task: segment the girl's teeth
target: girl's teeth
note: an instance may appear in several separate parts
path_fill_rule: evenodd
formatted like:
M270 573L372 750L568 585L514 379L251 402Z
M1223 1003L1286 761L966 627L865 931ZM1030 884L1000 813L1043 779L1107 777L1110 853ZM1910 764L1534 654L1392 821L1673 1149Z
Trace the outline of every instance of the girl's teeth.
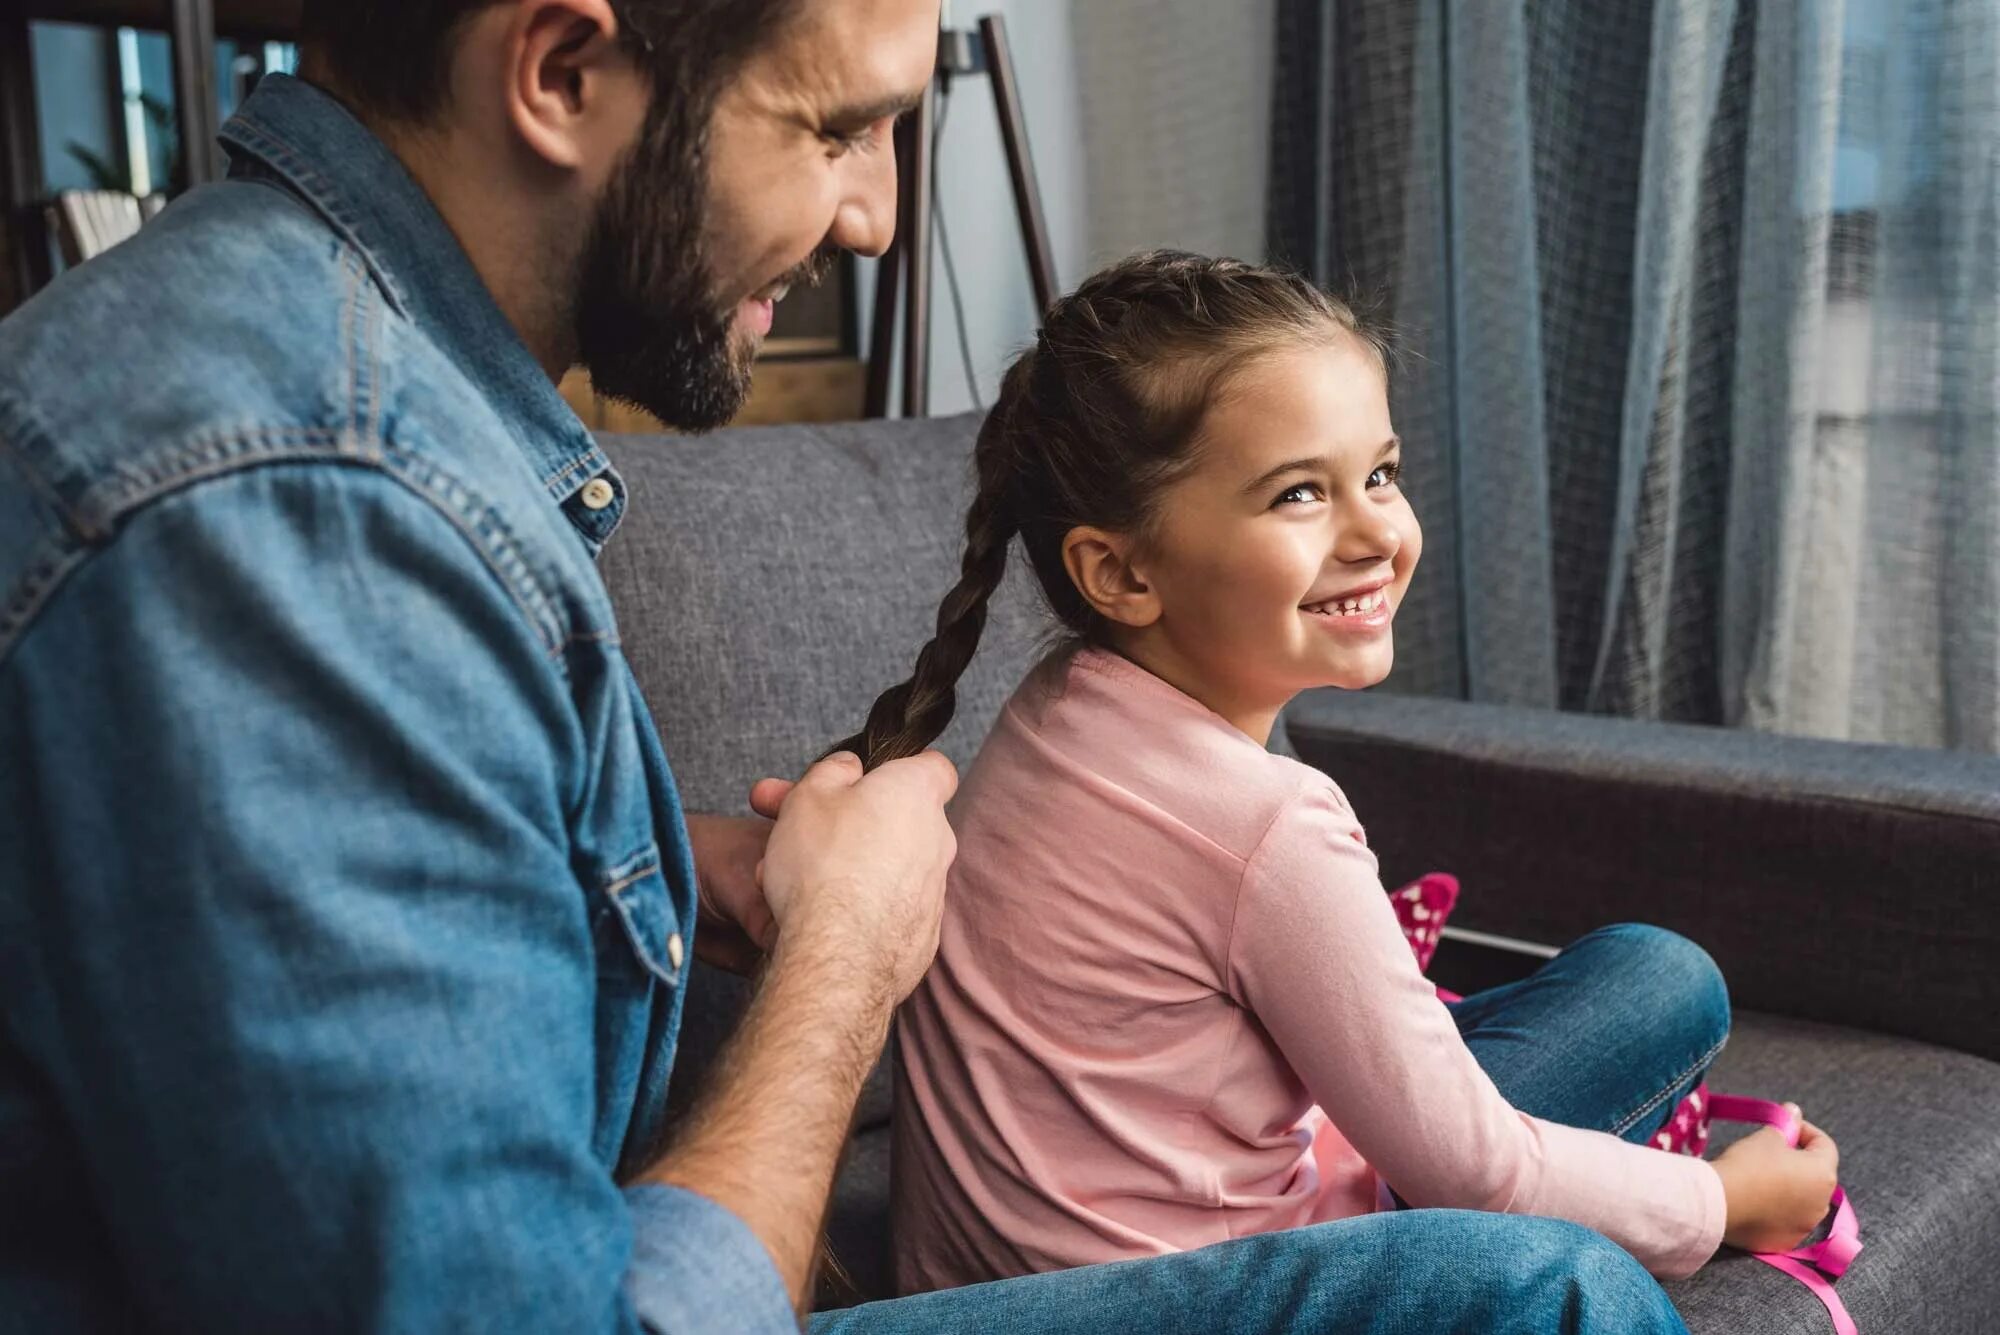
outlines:
M1365 597L1334 601L1323 604L1319 610L1328 615L1353 615L1369 613L1379 610L1386 605L1387 597L1386 591L1379 591Z

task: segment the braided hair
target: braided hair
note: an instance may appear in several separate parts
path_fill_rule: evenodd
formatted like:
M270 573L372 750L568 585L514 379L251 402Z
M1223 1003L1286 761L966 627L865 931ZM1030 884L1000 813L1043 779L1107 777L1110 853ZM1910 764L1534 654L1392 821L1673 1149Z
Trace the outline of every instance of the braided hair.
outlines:
M1063 562L1063 539L1079 525L1144 535L1161 490L1191 469L1200 421L1223 386L1255 357L1282 349L1355 337L1386 365L1388 340L1343 303L1294 273L1245 262L1163 250L1140 253L1099 272L1049 308L1038 340L1011 365L975 445L976 492L967 512L960 577L939 605L934 636L921 648L911 677L880 694L860 731L830 748L856 752L868 768L922 751L942 733L956 710L956 684L974 655L1014 539L1019 536L1048 605L1063 628L1083 643L1102 639L1103 619L1075 587Z

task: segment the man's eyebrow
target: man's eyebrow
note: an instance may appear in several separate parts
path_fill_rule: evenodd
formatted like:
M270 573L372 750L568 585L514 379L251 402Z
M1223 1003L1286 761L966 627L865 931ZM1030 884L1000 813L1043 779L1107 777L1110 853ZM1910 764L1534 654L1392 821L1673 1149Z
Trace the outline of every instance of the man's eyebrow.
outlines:
M1244 494L1256 493L1288 474L1326 468L1330 456L1323 454L1289 460L1266 471L1243 487ZM1401 447L1402 443L1400 436L1391 436L1378 450L1374 460L1378 462Z
M881 120L901 115L917 107L922 99L922 91L887 96L871 102L843 107L827 115L824 121L831 126L867 126Z

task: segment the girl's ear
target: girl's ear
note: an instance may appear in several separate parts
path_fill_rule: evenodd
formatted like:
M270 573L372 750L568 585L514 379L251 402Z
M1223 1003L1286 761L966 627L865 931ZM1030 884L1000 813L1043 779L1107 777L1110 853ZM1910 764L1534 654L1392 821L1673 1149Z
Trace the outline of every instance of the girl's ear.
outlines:
M1068 576L1085 601L1101 615L1117 624L1139 629L1157 621L1161 613L1159 596L1133 564L1135 544L1129 536L1087 526L1079 526L1066 533L1061 551Z

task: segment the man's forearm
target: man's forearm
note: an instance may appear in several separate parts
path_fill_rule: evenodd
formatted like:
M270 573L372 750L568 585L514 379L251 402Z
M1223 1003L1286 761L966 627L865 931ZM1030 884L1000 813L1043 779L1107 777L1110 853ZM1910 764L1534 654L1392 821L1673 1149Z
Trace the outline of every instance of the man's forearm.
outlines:
M645 1180L695 1191L735 1213L764 1242L796 1305L803 1307L828 1196L862 1082L882 1049L893 1007L887 996L857 979L835 951L789 951L781 940L742 1024L716 1066L689 1122Z

